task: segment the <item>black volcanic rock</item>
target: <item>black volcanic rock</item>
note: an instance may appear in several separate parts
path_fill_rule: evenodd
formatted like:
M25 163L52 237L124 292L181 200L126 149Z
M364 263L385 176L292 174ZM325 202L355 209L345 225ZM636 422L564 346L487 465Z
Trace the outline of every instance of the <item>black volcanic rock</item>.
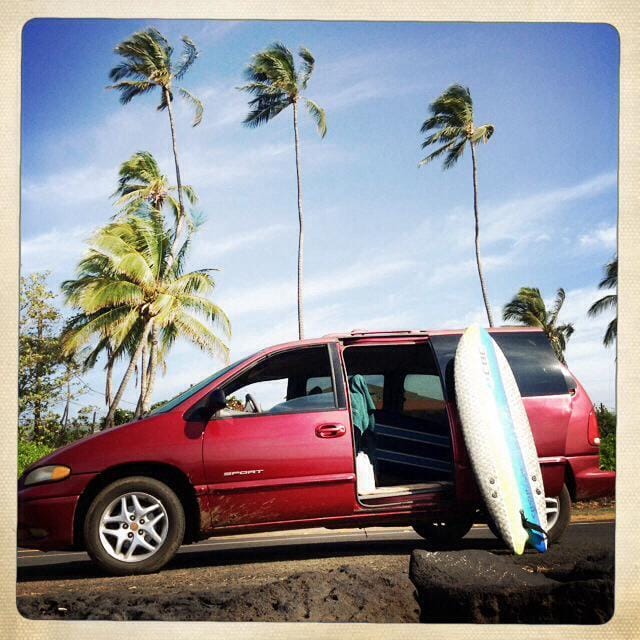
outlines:
M607 554L554 567L533 567L523 563L523 559L504 554L499 555L479 550L431 552L414 549L410 564L410 577L416 588L421 622L510 623L602 624L613 616L613 555ZM528 556L534 562L541 556L535 555Z

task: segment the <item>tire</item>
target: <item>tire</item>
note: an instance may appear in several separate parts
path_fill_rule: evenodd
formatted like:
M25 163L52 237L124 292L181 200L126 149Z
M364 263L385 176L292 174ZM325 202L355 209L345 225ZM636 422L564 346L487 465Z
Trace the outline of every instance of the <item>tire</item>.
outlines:
M560 495L549 500L557 500L557 507L558 505L557 515L553 524L547 531L549 537L548 542L555 543L559 541L564 533L570 522L571 518L571 498L567 486L563 485ZM497 527L489 516L487 523L492 533L500 540L501 536Z
M162 482L146 476L134 476L117 480L106 487L95 497L87 512L84 523L84 538L87 551L93 560L107 572L116 575L146 574L157 571L172 559L182 542L185 531L185 518L183 506L174 491Z
M554 499L558 500L558 515L556 520L552 527L548 530L549 542L553 543L558 542L569 525L571 518L571 508L572 504L570 495L567 486L563 485L560 495Z
M413 525L413 529L433 547L437 548L457 543L469 532L474 522L474 517L467 515L462 517L445 519L431 522L422 522Z

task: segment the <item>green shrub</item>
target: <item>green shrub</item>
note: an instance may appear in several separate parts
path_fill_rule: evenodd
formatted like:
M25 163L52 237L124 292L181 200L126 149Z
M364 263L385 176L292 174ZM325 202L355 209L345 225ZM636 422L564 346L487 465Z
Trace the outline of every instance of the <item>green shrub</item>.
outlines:
M603 439L611 434L615 434L616 428L616 413L606 407L601 403L598 405L594 405L594 409L597 417L601 436Z
M23 440L19 440L18 445L18 476L22 475L24 469L34 462L54 451L54 447L44 444Z
M616 436L615 432L614 432L607 435L601 439L600 450L600 468L604 470L615 470Z

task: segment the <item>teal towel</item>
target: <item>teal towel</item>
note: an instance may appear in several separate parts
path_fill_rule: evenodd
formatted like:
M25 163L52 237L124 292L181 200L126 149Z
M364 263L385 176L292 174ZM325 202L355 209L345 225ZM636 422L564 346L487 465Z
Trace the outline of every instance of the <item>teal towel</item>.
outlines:
M374 431L375 421L374 413L375 407L368 389L367 383L362 375L358 374L352 376L349 381L349 385L351 400L351 406L352 418L354 426L363 434L368 430Z

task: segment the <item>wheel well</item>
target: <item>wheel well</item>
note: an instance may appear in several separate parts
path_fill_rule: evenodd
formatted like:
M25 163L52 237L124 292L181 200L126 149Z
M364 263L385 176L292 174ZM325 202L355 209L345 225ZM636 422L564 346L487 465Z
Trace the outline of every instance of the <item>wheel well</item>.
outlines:
M569 492L572 501L576 501L576 484L571 465L567 463L565 466L565 483Z
M177 468L170 465L158 463L130 463L107 469L91 480L80 497L74 517L74 548L84 548L84 541L83 526L84 518L95 496L105 487L118 479L134 475L151 477L164 483L174 491L180 500L184 508L186 525L184 543L189 543L197 540L200 530L200 509L194 488L186 475Z

